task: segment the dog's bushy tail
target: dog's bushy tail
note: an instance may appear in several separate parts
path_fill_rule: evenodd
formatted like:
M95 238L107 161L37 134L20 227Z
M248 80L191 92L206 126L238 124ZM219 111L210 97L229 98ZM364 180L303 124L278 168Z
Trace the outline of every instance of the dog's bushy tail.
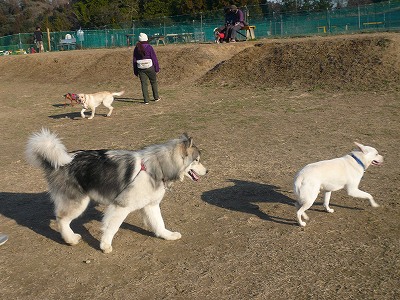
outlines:
M114 96L120 96L124 94L125 92L126 91L123 91L119 92L115 92L111 94Z
M34 133L29 137L26 150L26 157L28 162L34 166L42 168L50 167L51 168L56 169L71 162L72 161L72 157L67 151L65 147L55 133L51 133L47 128L41 128L43 129L39 132Z

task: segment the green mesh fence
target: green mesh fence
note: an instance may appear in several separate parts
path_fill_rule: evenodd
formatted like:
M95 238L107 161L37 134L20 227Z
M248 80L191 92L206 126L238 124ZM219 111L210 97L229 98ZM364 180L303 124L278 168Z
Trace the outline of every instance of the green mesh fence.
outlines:
M314 12L302 11L295 13L280 13L269 11L266 5L248 6L240 8L245 12L247 23L256 26L255 32L256 38L311 35L323 35L369 31L393 31L400 30L400 0L348 8L336 9ZM85 29L76 31L50 32L50 37L43 31L45 51L58 51L93 48L106 48L132 46L137 42L137 38L140 32L146 33L150 38L150 43L186 43L213 42L214 38L213 30L224 23L224 10L218 10L200 13L194 16L190 15L162 17L144 20L133 20L131 24L121 24L122 29L112 29L105 26L101 29ZM9 36L0 37L0 55L11 54L29 53L37 50L33 40L33 33L22 33Z

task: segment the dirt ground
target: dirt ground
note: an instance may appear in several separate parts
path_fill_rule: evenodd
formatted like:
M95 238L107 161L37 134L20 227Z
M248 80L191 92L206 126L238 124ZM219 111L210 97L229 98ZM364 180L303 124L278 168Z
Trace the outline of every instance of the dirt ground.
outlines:
M132 75L131 58L133 49L82 50L7 57L0 57L1 176L0 187L0 231L9 234L9 241L0 247L0 299L400 299L400 271L400 163L398 154L400 131L400 37L396 33L254 41L231 44L171 45L155 47L162 69L159 75L161 101L145 106L142 102L139 80ZM112 254L103 254L99 249L103 206L92 205L71 227L84 238L77 246L66 246L57 231L46 183L40 171L28 165L24 158L25 143L29 135L44 126L58 133L69 150L86 149L134 149L171 139L187 131L202 150L202 160L211 172L199 182L182 181L166 194L161 206L167 228L182 233L182 240L167 241L154 237L135 214L129 215L114 238ZM369 167L359 187L374 196L381 207L372 209L367 200L351 198L341 191L332 194L333 214L324 212L320 197L309 211L310 221L304 230L296 224L292 183L295 173L307 163L346 155L354 148L354 140L376 147L385 158L383 167ZM62 95L68 92L89 93L103 90L127 92L114 102L114 114L107 119L105 107L99 109L93 120L81 119L78 107L65 107Z

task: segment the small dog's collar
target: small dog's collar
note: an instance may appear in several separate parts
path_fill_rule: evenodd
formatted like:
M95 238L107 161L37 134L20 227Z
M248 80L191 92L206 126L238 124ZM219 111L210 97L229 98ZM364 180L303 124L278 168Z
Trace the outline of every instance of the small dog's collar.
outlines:
M361 167L362 165L362 167L365 173L366 168L365 167L365 166L361 160L352 153L350 153L350 155Z
M68 93L64 96L66 97L69 96L72 100L76 100L77 98L77 94L73 93Z

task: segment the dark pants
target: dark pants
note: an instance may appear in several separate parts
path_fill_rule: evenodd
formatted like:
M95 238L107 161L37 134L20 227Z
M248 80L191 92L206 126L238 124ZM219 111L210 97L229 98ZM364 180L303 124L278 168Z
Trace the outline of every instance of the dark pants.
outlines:
M238 25L233 25L229 26L227 32L228 30L228 39L236 40L237 33L240 29L241 31L242 25L240 24Z
M149 102L148 81L150 80L153 95L154 99L155 100L159 99L158 91L157 76L156 72L155 71L154 66L151 67L146 69L138 69L138 77L140 78L143 97L144 98L144 102L147 103Z

